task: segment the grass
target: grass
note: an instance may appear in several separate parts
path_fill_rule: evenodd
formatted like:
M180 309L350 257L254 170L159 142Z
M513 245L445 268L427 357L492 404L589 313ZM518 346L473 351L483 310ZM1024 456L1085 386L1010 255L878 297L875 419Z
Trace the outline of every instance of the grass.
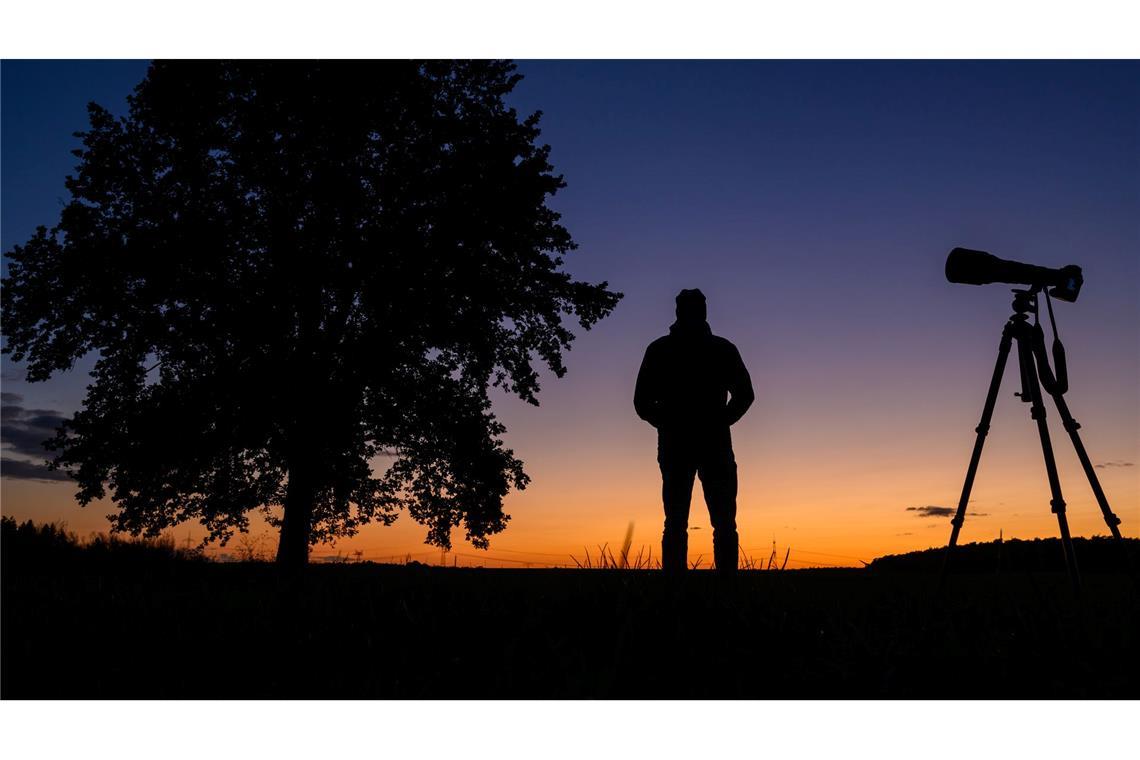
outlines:
M129 562L92 555L65 562L13 562L4 549L1 695L5 698L907 698L1102 698L1138 696L1137 590L1128 576L1109 572L1087 572L1084 598L1074 600L1063 572L953 575L941 604L931 605L932 574L846 569L744 572L731 582L699 570L674 583L655 572L629 570L492 570L353 563L313 566L301 577L283 576L270 563L209 563L155 553Z
M631 522L628 527L619 553L616 557L608 543L596 546L596 553L592 555L588 547L584 547L581 554L570 557L577 569L628 570L661 570L660 558L654 558L652 547L640 546L636 555L631 555L634 524ZM788 547L781 563L773 541L773 548L766 565L741 550L738 559L738 568L745 571L760 570L782 570L786 568L792 549ZM701 569L704 559L704 555L700 555L690 563L690 569L695 570ZM712 569L716 565L710 565L707 569Z

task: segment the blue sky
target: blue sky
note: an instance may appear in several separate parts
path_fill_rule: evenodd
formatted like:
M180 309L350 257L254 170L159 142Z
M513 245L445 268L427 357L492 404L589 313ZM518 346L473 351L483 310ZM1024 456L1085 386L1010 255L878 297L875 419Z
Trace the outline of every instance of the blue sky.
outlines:
M512 532L551 544L561 525L598 525L620 534L625 519L656 520L652 433L631 412L632 382L645 345L668 328L677 290L698 286L708 295L712 329L737 343L757 383L758 406L735 430L746 492L757 502L756 518L786 526L843 524L843 510L883 510L875 530L906 534L906 506L954 502L1009 299L1005 286L973 287L947 284L941 271L947 250L959 245L1048 266L1083 265L1087 282L1078 303L1057 309L1074 376L1069 398L1096 459L1136 462L1140 374L1140 67L1134 62L900 61L522 61L524 79L510 99L521 112L544 111L542 139L553 146L551 161L569 185L553 202L580 246L567 263L577 277L607 281L626 296L613 315L575 343L566 379L546 382L538 411L503 398L496 405L536 483L513 503ZM5 250L56 219L87 99L121 111L127 92L145 74L145 62L5 62L2 66L2 243ZM1018 430L986 452L1007 468L1009 488L1039 498L1044 479L1024 411L1004 395L995 424ZM72 412L82 397L83 372L29 387L5 358L4 390L24 396L23 405ZM1126 523L1139 517L1135 468L1104 475ZM1002 523L1045 532L1049 524L1011 510ZM793 496L805 478L829 495L813 502ZM1070 490L1084 494L1078 472L1065 464ZM839 541L821 527L813 540L821 547ZM1073 496L1077 511L1094 508L1086 497ZM1076 529L1096 527L1092 513Z

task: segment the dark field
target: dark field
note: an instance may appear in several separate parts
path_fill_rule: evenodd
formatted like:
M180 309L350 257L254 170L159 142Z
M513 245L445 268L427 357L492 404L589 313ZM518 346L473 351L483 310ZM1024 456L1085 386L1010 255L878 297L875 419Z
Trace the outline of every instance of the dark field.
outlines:
M6 557L3 578L3 698L1035 698L1138 697L1137 590L1126 574L1088 571L1083 601L1076 602L1062 572L966 572L950 577L942 605L930 605L934 579L929 573L849 569L745 572L731 584L700 570L673 584L656 572L603 570L480 570L361 564L314 566L301 578L282 577L272 565L212 563L182 559L79 559L36 563L17 553Z

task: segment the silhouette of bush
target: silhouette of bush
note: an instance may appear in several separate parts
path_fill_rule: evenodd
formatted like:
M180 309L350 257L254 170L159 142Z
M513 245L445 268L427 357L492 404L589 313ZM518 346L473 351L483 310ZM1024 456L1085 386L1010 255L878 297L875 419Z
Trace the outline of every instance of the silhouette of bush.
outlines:
M1036 538L1028 540L1014 539L958 545L952 552L949 567L950 572L995 572L999 571L1048 572L1064 569L1063 549L1059 538ZM1082 572L1123 571L1135 566L1140 554L1140 539L1126 538L1119 541L1108 536L1095 536L1090 538L1074 537L1073 542L1078 564ZM892 572L937 572L941 570L945 554L944 546L897 555L888 555L874 559L868 566L871 571Z

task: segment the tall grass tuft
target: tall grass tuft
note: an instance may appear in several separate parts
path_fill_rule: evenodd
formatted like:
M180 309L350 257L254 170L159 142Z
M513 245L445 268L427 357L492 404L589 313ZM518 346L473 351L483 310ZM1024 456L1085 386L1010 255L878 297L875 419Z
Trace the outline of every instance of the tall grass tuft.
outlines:
M628 526L622 545L620 559L621 557L620 564L621 569L628 569L629 565L628 562L629 554L634 528L634 523L631 521Z

